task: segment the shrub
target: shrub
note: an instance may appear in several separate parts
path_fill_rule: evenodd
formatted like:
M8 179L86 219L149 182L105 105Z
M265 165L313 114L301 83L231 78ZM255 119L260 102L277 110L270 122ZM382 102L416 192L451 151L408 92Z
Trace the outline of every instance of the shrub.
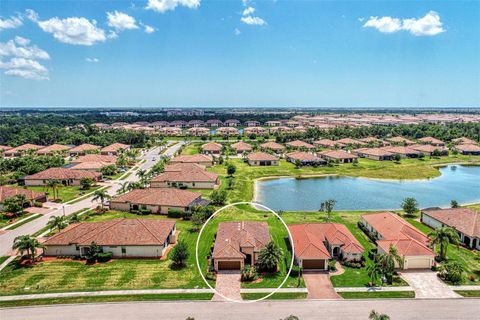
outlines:
M254 266L246 265L242 268L241 273L241 281L252 281L257 279L258 278L258 274Z
M185 266L188 258L189 257L188 246L186 242L182 240L180 240L173 249L172 252L171 258L175 267L181 267Z
M457 284L461 282L463 278L464 274L463 266L460 263L456 262L450 262L441 266L439 276L446 281L453 284Z
M377 248L373 248L369 250L368 255L369 259L374 260L377 254Z
M176 209L169 209L168 212L167 216L171 218L179 218L183 217L184 213L180 210Z
M331 271L337 271L336 264L336 260L333 259L329 261L328 266L328 270Z
M100 262L107 262L112 259L112 256L113 254L109 252L105 253L98 253L97 256L97 261Z

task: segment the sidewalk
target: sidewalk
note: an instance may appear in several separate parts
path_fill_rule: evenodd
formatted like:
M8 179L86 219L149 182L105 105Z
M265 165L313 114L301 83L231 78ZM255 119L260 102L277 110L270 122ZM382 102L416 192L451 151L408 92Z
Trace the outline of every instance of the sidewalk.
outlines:
M407 286L399 286L397 287L339 287L335 288L336 293L337 292L390 292L409 291L414 291L413 287Z

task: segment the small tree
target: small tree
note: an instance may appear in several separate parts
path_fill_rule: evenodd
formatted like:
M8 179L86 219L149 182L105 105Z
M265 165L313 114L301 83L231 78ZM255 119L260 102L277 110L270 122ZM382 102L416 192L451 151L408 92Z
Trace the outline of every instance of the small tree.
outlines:
M227 178L227 186L229 190L233 189L234 184L234 180L235 181L233 176L231 176Z
M89 190L93 185L93 180L90 178L82 178L80 181L81 189L84 190Z
M101 168L100 171L104 176L111 176L115 175L118 171L118 169L116 165L112 164L108 165L107 165Z
M271 241L265 247L260 250L258 257L258 264L262 270L270 271L276 271L277 267L281 260L283 256L283 251L275 242Z
M46 189L51 189L53 194L54 199L58 199L58 187L62 185L59 180L56 180L48 179L45 185L48 188Z
M111 199L111 196L104 190L96 190L93 195L92 202L100 200L102 210L104 210L104 201L107 199Z
M337 202L336 200L332 199L328 199L321 203L319 211L321 212L325 212L327 215L327 221L330 221L331 217L331 213L333 210Z
M412 197L408 197L406 198L405 198L401 206L405 213L409 216L414 216L414 215L418 210L418 203L416 199Z
M390 320L390 317L388 315L379 313L374 310L370 311L369 320Z
M97 260L98 253L100 253L100 248L95 242L91 242L91 243L87 251L87 255L85 256L87 260L88 263L95 263Z
M194 212L191 217L191 220L194 227L193 229L196 231L200 230L200 229L203 224L205 220L205 213L201 211L197 211L199 212Z
M441 266L440 271L440 277L453 284L457 284L461 282L463 278L464 274L464 268L462 264L456 261L452 261Z
M296 161L295 159L295 168L298 169L301 167L302 163L301 161L297 159Z
M236 166L232 164L228 164L227 169L227 173L229 176L233 176L235 174L236 170Z
M6 198L3 203L3 208L5 212L11 213L13 216L17 216L21 214L23 212L23 208L17 196Z
M55 229L55 228L59 231L67 226L68 224L65 216L51 216L48 221L47 224L48 227L50 227L50 229Z
M221 190L217 189L213 191L211 195L211 199L214 205L223 205L226 201L227 196L227 192L225 190Z
M21 236L17 236L14 240L14 242L12 248L14 250L18 250L22 256L26 251L27 257L28 255L32 263L35 261L35 257L36 255L37 249L45 247L35 238L29 235L23 235Z
M366 269L367 273L370 278L370 279L372 286L376 286L375 285L380 275L380 273L379 266L375 263L371 264L369 264Z
M428 234L432 244L435 245L440 245L440 258L445 261L447 257L447 250L449 244L459 245L460 241L459 235L453 228L449 227L441 227L436 229L432 232Z
M401 160L401 158L400 153L399 155L398 153L394 155L393 158L396 162L400 162Z
M187 243L183 240L179 240L178 242L173 249L172 252L171 258L173 262L173 265L177 267L182 267L186 266L187 260L189 256L188 247Z
M459 205L457 201L455 200L451 200L451 208L459 208Z

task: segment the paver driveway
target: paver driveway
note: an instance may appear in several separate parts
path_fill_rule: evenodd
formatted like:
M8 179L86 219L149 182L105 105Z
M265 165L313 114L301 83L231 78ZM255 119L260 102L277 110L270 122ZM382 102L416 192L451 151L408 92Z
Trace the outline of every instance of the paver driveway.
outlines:
M219 292L224 296L230 299L238 301L242 300L240 292L241 286L241 278L240 271L228 270L229 271L223 270L217 273L215 289ZM217 301L226 301L223 297L215 293L212 300Z
M336 293L329 278L329 273L322 271L309 271L303 273L303 277L305 281L308 290L307 299L338 299L342 298Z
M415 270L406 270L401 272L401 276L408 282L410 286L414 289L416 298L456 298L461 297L457 294L438 278L435 272L428 270L423 271Z

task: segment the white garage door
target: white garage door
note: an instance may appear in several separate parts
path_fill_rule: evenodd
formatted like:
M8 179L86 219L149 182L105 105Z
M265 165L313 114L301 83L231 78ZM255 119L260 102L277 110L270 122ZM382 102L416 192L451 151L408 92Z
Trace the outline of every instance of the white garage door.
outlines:
M430 268L430 259L428 258L411 258L409 259L408 260L408 266L407 264L408 269L422 269L420 268L426 269Z

